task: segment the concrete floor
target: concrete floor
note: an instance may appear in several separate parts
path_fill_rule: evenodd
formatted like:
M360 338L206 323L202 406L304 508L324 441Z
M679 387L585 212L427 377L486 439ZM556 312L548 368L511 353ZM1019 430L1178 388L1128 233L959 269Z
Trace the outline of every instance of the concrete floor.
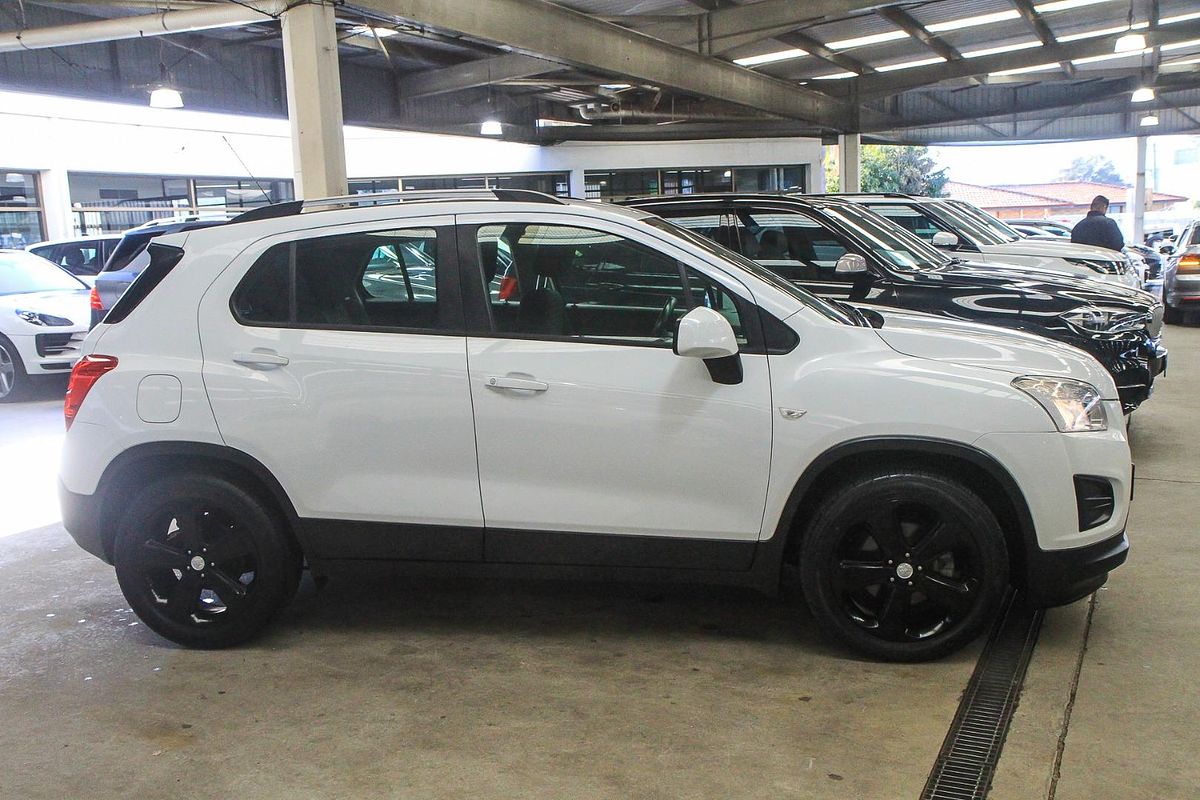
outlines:
M54 472L39 455L13 459L32 439L44 445L59 435L60 402L51 388L43 400L0 409L0 750L0 798L233 796L260 797L917 798L979 652L978 645L943 662L918 666L882 665L855 659L821 641L801 604L725 589L448 581L337 580L318 596L309 584L267 636L241 649L211 653L180 650L139 625L118 591L111 569L78 550L58 524L13 531L55 518L38 483ZM1130 530L1132 556L1093 601L1049 612L994 784L993 798L1191 798L1200 786L1200 705L1193 661L1200 648L1200 543L1196 541L1200 475L1195 443L1200 436L1200 330L1171 327L1172 371L1132 424L1139 485Z

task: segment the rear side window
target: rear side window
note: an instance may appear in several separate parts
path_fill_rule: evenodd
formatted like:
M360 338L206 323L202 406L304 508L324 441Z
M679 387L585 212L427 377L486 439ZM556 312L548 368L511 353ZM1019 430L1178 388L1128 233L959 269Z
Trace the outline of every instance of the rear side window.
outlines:
M107 324L115 324L124 320L159 284L183 257L184 251L180 248L159 244L151 244L147 249L149 263L122 295L103 320Z
M438 285L447 279L448 271L440 268L439 231L432 228L410 228L336 235L276 244L263 253L249 270L233 294L230 307L242 324L294 327L387 330L449 330L462 328L456 303L447 302Z

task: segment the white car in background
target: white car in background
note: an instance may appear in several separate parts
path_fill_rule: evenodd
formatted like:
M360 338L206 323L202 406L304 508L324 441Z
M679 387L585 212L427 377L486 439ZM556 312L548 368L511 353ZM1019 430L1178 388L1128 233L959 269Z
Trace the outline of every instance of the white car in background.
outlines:
M78 343L89 328L90 315L88 286L65 270L41 257L18 250L0 250L0 403L16 400L24 394L32 378L57 374L66 376L78 356Z
M1071 274L1075 276L1111 282L1134 288L1142 288L1142 266L1123 253L1104 248L1039 238L1027 238L1004 223L969 204L959 201L894 194L844 196L849 200L865 205L939 248L959 254L972 262L1025 267Z

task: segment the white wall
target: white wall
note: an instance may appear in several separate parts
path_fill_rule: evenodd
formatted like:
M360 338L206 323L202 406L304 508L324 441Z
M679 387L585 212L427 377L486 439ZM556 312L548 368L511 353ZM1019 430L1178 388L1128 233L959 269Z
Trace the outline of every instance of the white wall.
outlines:
M50 238L72 235L66 174L71 171L190 176L282 178L292 177L292 152L286 120L163 109L0 91L0 169L40 172ZM345 133L348 175L353 178L559 171L571 172L572 195L583 196L584 170L794 164L809 164L810 179L820 174L822 149L818 140L800 138L631 143L568 143L556 146L541 146L484 139L347 126Z

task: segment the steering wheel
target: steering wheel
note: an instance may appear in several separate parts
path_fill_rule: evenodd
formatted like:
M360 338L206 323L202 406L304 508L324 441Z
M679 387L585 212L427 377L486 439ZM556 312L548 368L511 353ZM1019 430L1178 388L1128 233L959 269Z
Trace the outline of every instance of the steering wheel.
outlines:
M664 305L656 321L652 334L656 338L662 339L667 337L667 330L677 305L677 298L674 296L669 296Z

